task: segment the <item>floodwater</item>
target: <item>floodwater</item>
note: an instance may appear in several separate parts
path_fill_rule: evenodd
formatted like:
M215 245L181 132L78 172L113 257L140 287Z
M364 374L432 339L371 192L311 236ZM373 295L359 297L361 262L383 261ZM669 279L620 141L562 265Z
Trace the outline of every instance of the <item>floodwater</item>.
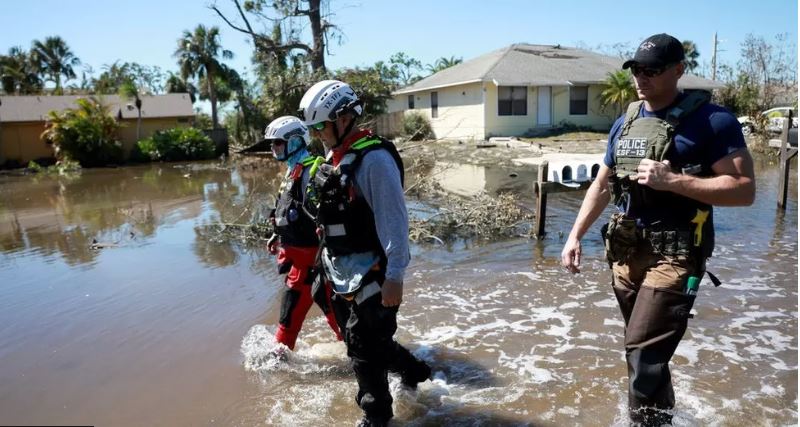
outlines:
M210 162L92 170L73 177L0 176L0 424L185 425L354 425L361 415L353 400L356 387L341 344L335 341L316 307L312 308L296 352L283 362L270 357L282 283L271 258L259 247L222 242L206 225L214 223L243 224L266 211L281 174L276 164L226 166ZM434 367L434 377L413 393L400 390L398 378L392 378L397 425L533 425L537 426L624 425L626 372L621 336L624 327L612 295L596 223L584 241L583 273L571 277L559 267L559 254L583 193L562 193L548 198L548 237L542 240L512 239L486 244L460 242L449 247L413 245L397 338ZM758 165L758 197L753 207L717 209L718 248L708 266L724 283L719 289L703 281L690 327L672 362L677 401L675 425L789 425L797 423L797 179L793 168L787 212L776 210L778 166ZM474 168L457 174L459 182L479 175L489 193L509 189L524 192L530 206L531 171Z

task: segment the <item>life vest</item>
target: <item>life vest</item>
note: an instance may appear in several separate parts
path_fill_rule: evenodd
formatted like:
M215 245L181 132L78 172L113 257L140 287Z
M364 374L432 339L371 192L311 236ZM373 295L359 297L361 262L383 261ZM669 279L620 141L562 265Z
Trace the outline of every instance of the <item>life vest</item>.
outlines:
M307 215L303 208L303 193L302 178L304 170L313 165L315 157L308 157L298 162L282 182L274 213L275 231L280 237L281 245L300 247L314 247L318 245L319 240L316 234L316 225L313 219Z
M673 147L676 131L682 119L709 102L710 96L705 92L693 92L688 94L676 105L667 112L665 119L640 116L643 100L629 104L613 154L615 164L610 184L614 203L623 213L647 211L652 212L663 212L663 216L646 224L639 224L645 237L650 239L656 251L669 255L682 255L697 254L705 258L711 255L714 243L713 211L711 205L668 191L656 190L629 179L628 175L634 175L641 159L649 159L661 162L669 158L670 151ZM672 163L671 167L694 175L711 176L710 164L695 171L687 171L687 165Z
M343 155L337 165L333 165L331 152L325 163L319 163L310 170L311 176L307 195L311 205L317 205L316 217L318 226L321 230L322 244L332 256L339 256L362 252L373 251L379 254L385 260L385 254L377 233L373 212L365 198L357 193L354 181L355 174L366 154L372 151L382 149L387 150L393 157L400 173L401 185L404 181L404 169L402 160L393 143L372 135L368 135L353 143Z

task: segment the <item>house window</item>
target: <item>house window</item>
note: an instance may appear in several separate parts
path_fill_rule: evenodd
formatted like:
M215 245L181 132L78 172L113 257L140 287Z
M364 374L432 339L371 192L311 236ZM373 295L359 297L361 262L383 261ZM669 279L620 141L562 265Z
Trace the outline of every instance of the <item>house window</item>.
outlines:
M432 118L437 118L438 116L438 92L431 92L431 114Z
M586 115L588 112L588 86L570 86L570 115Z
M503 116L523 116L527 115L527 88L523 86L498 86L498 115Z
M414 99L414 95L408 95L408 108L409 110L413 110L415 107Z

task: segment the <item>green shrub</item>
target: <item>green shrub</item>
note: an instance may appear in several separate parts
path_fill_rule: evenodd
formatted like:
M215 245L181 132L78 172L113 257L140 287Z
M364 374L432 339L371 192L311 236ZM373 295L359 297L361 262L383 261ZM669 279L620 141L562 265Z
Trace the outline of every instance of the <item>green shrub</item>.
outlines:
M402 120L402 135L410 140L416 141L435 138L430 122L422 113L416 112L410 112L405 114Z
M176 161L209 159L215 157L215 146L212 140L200 130L192 127L179 127L167 130L158 131L151 137L138 141L133 150L131 158L136 161Z
M34 161L30 160L27 166L27 169L31 172L36 173L40 173L46 170L45 169L40 165Z
M65 159L46 167L41 165L35 161L29 161L27 168L28 172L39 174L50 174L65 175L73 172L77 172L81 170L81 165L77 162L69 159Z
M120 163L123 157L122 144L117 138L117 132L120 124L108 113L107 109L98 99L91 97L76 100L77 108L65 110L61 112L55 111L49 112L45 130L41 136L54 144L56 158L60 161L71 160L76 161L82 166L89 167Z

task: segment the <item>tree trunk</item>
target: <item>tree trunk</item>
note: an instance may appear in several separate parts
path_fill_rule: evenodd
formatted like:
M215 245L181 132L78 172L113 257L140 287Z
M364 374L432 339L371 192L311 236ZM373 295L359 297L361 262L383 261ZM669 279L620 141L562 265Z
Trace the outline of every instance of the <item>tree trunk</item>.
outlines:
M142 111L141 113L142 102L137 93L136 96L135 101L135 105L137 109L138 114L137 123L137 143L141 138L141 117Z
M138 110L137 127L137 135L136 139L138 143L139 140L141 140L141 135L140 130L141 132L141 121L142 117L141 114L141 109L139 106Z
M309 18L311 25L313 41L313 45L311 57L311 63L313 71L325 71L325 66L324 55L325 47L324 32L322 27L322 23L320 7L321 0L309 0L309 10L310 8Z
M211 101L212 119L212 129L218 129L217 106L217 99L213 72L208 68L206 76L208 88L210 103Z

